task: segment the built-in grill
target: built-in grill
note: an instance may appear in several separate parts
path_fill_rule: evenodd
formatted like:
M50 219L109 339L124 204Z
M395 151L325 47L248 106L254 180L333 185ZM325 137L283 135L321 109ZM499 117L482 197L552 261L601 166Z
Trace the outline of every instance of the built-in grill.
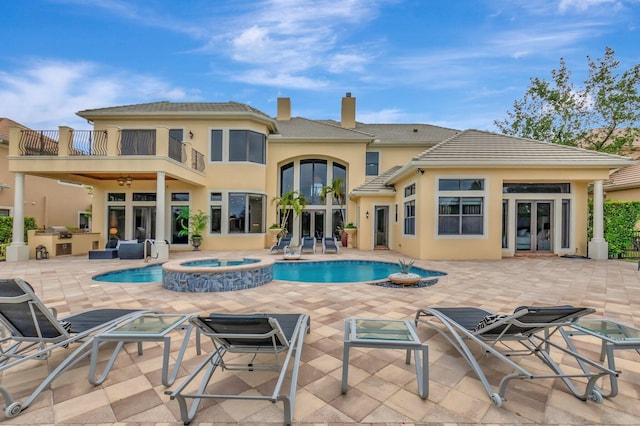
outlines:
M45 229L47 233L58 234L58 238L63 239L67 239L72 238L72 232L67 229L66 227L62 226L51 226Z

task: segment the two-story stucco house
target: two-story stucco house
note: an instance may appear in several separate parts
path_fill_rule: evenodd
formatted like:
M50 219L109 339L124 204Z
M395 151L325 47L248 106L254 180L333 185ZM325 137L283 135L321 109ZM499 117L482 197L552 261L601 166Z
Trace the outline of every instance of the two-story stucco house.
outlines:
M209 214L202 249L258 249L270 246L269 225L279 222L279 212L273 200L289 190L298 190L308 201L304 211L289 222L289 232L295 242L304 236L333 236L340 226L350 222L358 226L353 245L360 250L391 249L418 259L497 259L522 252L588 255L606 259L606 243L602 237L602 187L611 170L636 163L628 158L474 130L461 131L423 124L364 124L356 121L356 99L349 94L342 98L341 122L292 117L290 98L279 99L275 118L243 103L182 103L158 102L81 111L77 114L93 123L94 131L77 131L61 126L54 144L41 153L27 143L29 134L18 128L11 129L9 164L16 177L15 187L19 190L25 175L36 174L91 185L94 189L92 227L104 237L156 239L160 258L167 258L170 250L190 249L187 238L179 236L179 213L184 206ZM322 188L336 179L345 182L346 203L341 206L330 197L320 197ZM590 186L594 194L594 239L587 242L587 200ZM8 250L8 258L17 260L25 258L24 242L17 241Z

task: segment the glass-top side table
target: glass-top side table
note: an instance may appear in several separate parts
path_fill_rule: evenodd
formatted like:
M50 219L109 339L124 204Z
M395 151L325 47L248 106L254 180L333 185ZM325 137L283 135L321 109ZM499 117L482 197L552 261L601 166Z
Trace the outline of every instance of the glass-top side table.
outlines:
M586 335L595 337L601 339L601 346L600 361L607 359L609 369L616 372L614 351L624 349L635 349L640 355L640 329L626 325L614 320L608 319L583 319L562 330L562 334L570 349L575 351L575 347L569 338L573 336ZM618 393L617 377L610 374L610 383L611 389L608 394L603 393L603 397L615 397Z
M414 323L409 320L393 320L379 319L345 318L345 328L343 358L342 385L341 390L343 394L347 392L348 384L349 353L351 347L359 347L389 349L406 349L406 364L410 364L412 350L414 354L419 396L426 400L429 390L428 345L422 343L416 333ZM419 357L422 351L422 363Z
M114 364L118 354L126 342L136 342L138 346L138 355L142 355L142 342L164 342L162 373L162 382L164 386L170 386L174 382L191 334L192 326L188 321L193 315L181 314L148 313L132 319L125 322L94 337L91 353L89 376L89 383L96 385L101 384L106 378ZM179 354L172 372L169 377L169 366L171 337L169 333L177 329L184 329L185 333ZM97 377L96 372L99 349L106 342L118 342L102 373Z

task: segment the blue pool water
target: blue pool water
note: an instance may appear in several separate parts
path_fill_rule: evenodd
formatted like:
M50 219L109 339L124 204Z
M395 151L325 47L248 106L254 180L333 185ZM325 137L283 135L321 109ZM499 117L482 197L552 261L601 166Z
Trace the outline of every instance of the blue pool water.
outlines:
M394 263L372 261L339 260L323 262L276 262L273 266L273 280L326 283L342 283L375 281L385 279L392 273L399 272L399 266ZM139 283L162 282L162 265L158 264L142 267L110 272L93 277L94 281L121 283ZM410 271L423 277L433 277L446 275L444 273L413 267ZM223 266L196 262L214 262L218 260L209 260L207 261L194 261L191 266Z
M373 261L340 260L324 262L282 262L274 264L273 276L275 280L303 282L332 283L367 282L386 279L390 274L399 272L399 265L395 263ZM441 272L412 267L410 272L419 275L424 278L445 275Z
M117 283L141 283L162 282L162 264L157 264L144 267L114 271L92 277L93 281Z
M181 263L181 266L194 266L209 267L232 266L244 265L248 264L257 263L260 261L257 259L229 260L206 259L200 260L192 261Z

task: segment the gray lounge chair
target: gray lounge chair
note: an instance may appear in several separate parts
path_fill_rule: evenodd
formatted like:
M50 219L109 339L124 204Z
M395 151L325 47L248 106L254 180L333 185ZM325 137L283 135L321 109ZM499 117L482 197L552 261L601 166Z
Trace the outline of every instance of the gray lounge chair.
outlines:
M202 399L224 399L261 400L273 402L284 401L284 423L288 425L292 424L301 352L305 334L309 332L310 322L309 316L305 314L260 314L238 315L211 314L207 317L197 317L191 320L198 330L197 349L200 354L199 338L201 334L210 337L214 345L214 350L193 371L182 384L172 391L165 392L173 400L178 400L183 424L188 424L194 419ZM272 391L268 395L206 393L210 381L218 366L222 370L239 370L243 371L272 370L279 372ZM187 392L186 389L197 377L201 377L198 389ZM281 390L287 376L289 380L288 394ZM259 354L273 354L273 362L265 362L264 355ZM231 363L224 360L226 354L246 354L238 356L231 355ZM188 398L193 400L190 407L186 404ZM210 390L224 390L222 385Z
M505 399L505 393L508 383L514 379L541 379L560 378L574 395L582 400L602 401L602 396L596 385L597 380L604 376L618 376L618 372L609 369L563 346L556 344L551 337L563 327L569 325L583 316L595 312L590 308L578 308L571 306L554 306L550 307L519 307L511 315L498 315L482 309L470 307L446 308L424 308L417 311L415 318L416 325L423 324L428 326L441 334L455 347L476 373L495 406L500 407ZM511 370L501 379L497 393L494 391L486 376L467 343L469 341L474 342L482 348L481 355L490 354L499 361L507 365L507 369L499 367L492 369L494 376L498 371ZM582 362L586 367L584 373L565 373L551 355L551 348L556 348L563 357L573 357L577 363ZM541 374L531 372L515 362L515 356L532 356L538 358L553 374ZM572 380L586 381L585 392L578 391Z
M327 252L328 251L332 251L336 253L339 253L339 249L337 241L338 240L334 237L324 237L322 240L322 250L323 254Z
M69 348L73 343L80 345L69 353L48 375L22 403L15 400L4 384L0 385L0 392L5 402L5 413L7 417L14 417L27 408L50 383L77 362L90 355L94 336L119 324L124 321L141 315L150 311L122 309L96 309L70 315L61 319L56 319L56 310L47 308L36 295L29 284L18 278L12 279L0 279L0 323L7 331L0 340L0 373L4 374L19 364L30 361L46 361L57 348Z
M291 236L282 236L279 240L277 244L273 245L270 250L271 253L276 252L276 253L281 252L285 253L284 252L285 248L291 244Z
M300 249L300 253L308 252L312 252L314 255L316 252L316 239L313 237L303 237L301 241Z

